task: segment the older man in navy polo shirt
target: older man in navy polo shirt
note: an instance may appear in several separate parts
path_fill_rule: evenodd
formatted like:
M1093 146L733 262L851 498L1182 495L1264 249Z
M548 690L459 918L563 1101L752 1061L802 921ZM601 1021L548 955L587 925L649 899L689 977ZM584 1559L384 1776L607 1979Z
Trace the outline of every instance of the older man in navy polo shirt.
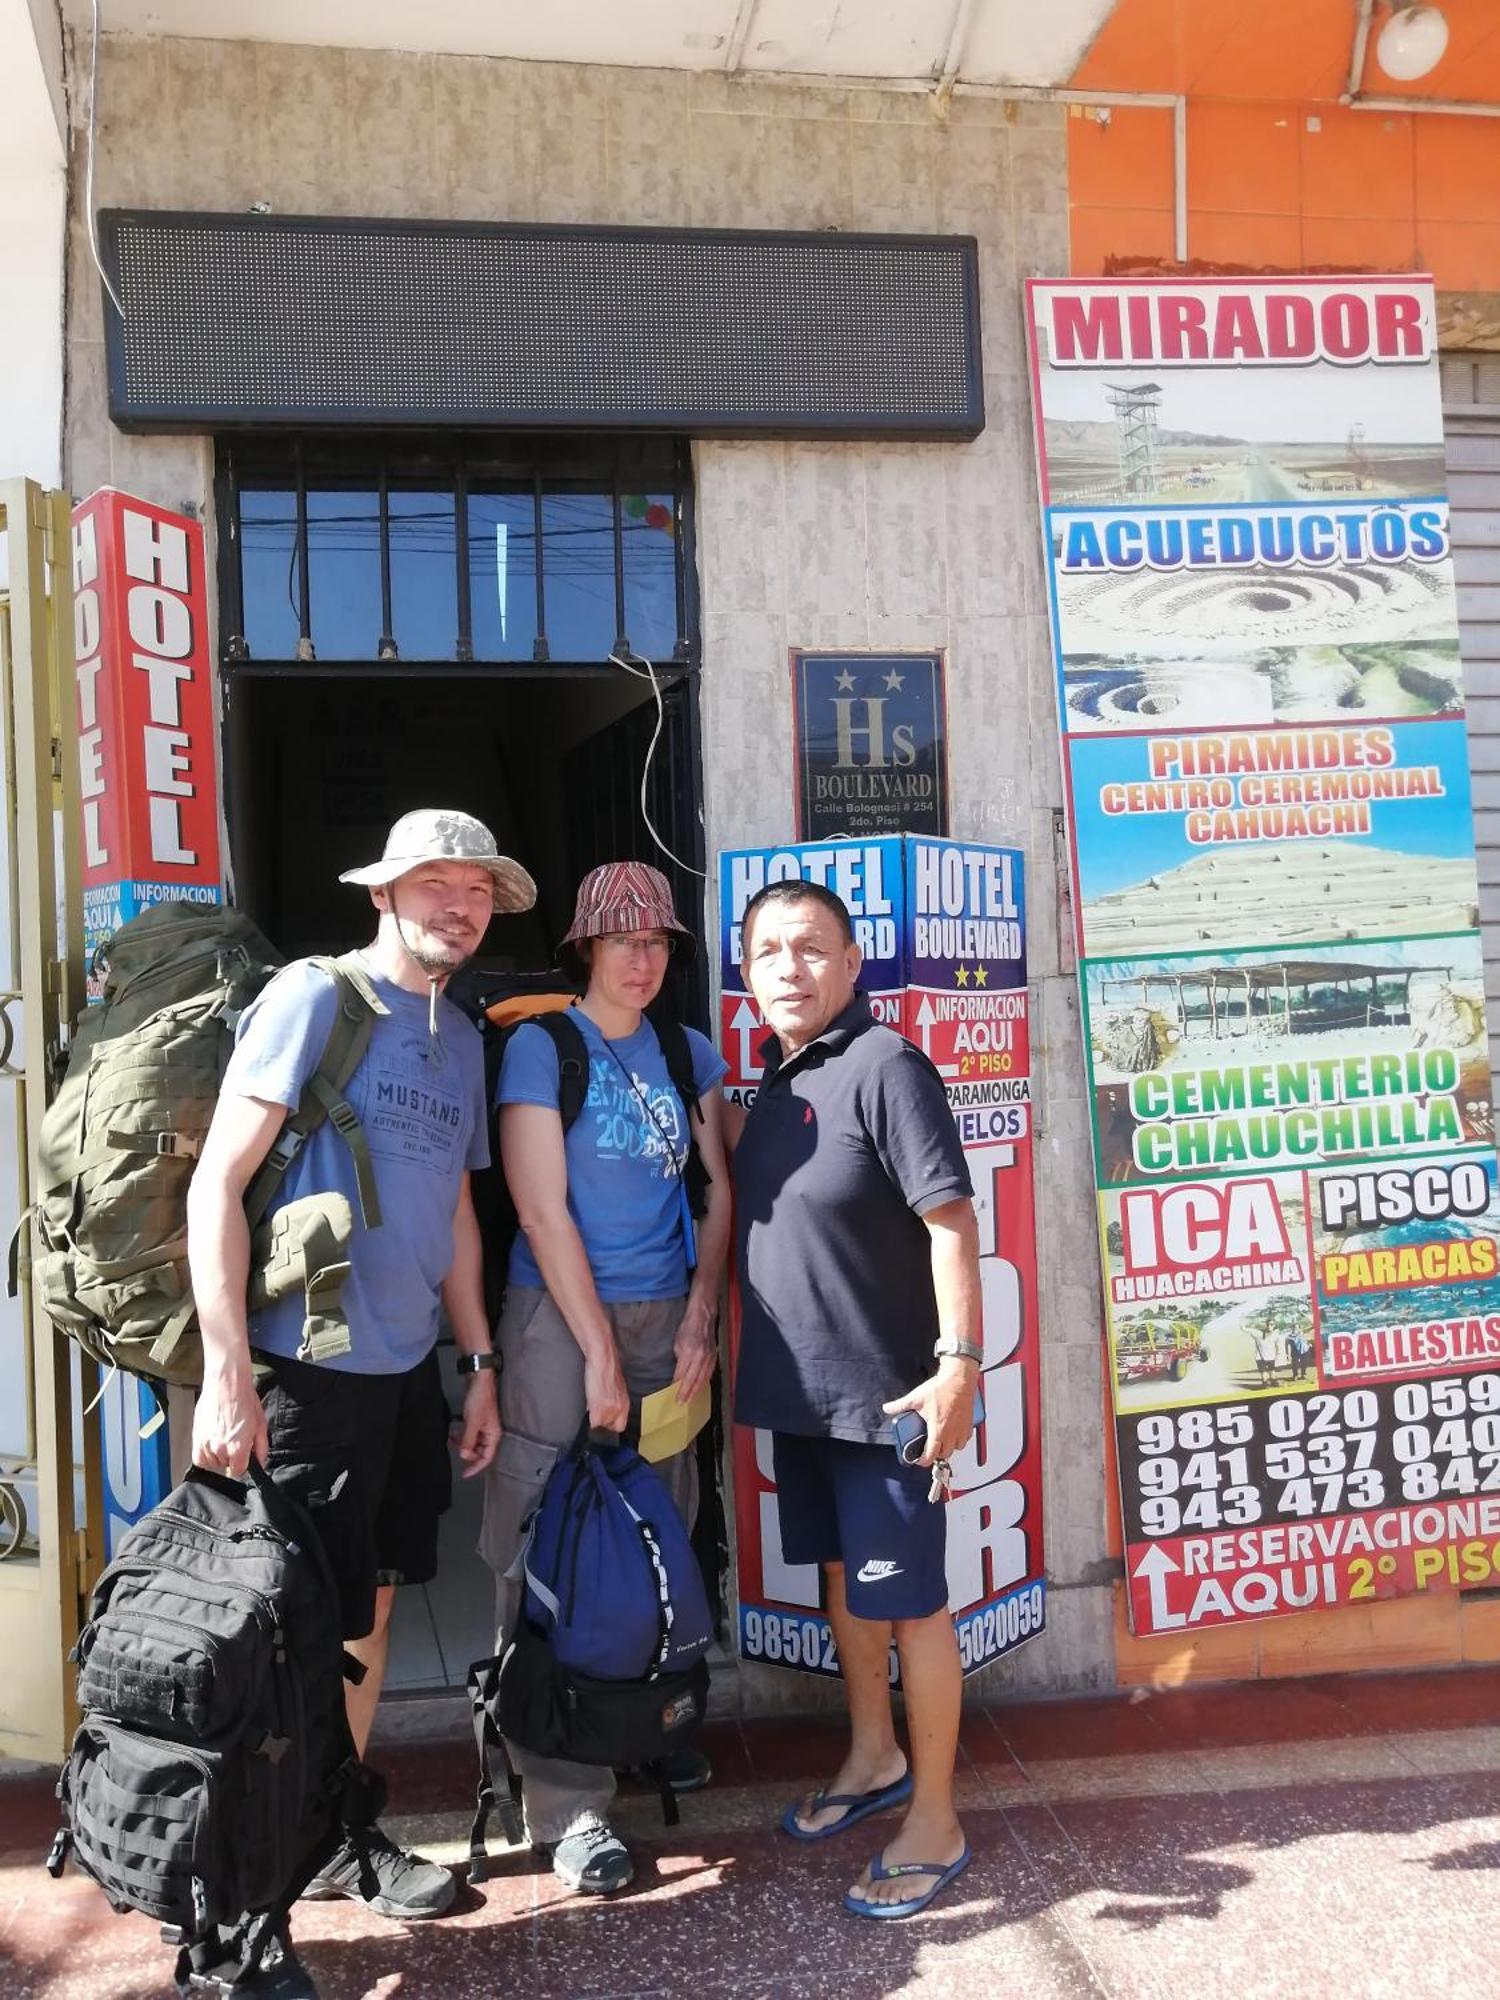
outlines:
M855 986L861 962L844 903L816 883L771 883L746 908L742 932L743 976L772 1031L764 1077L736 1149L737 1231L743 1310L735 1419L772 1432L783 1546L788 1561L821 1563L852 1725L848 1754L827 1787L787 1809L782 1830L801 1841L826 1839L887 1808L906 1805L904 1821L844 1897L856 1915L891 1919L917 1913L965 1867L970 1853L952 1801L962 1678L945 1577L945 1512L937 1469L969 1440L981 1346L978 1240L968 1171L940 1078L922 1052L878 1022ZM887 1658L893 1633L900 1657L911 1753L909 1766L893 1730ZM893 1446L893 1417L918 1411L928 1427L918 1462L903 1466Z

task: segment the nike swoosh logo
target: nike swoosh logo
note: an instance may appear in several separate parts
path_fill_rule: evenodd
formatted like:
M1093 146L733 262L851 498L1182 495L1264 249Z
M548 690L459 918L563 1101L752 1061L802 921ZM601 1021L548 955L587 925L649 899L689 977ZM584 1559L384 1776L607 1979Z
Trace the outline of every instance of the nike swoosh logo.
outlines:
M872 1561L865 1563L857 1573L856 1580L862 1583L870 1583L883 1580L902 1574L902 1570L891 1561Z

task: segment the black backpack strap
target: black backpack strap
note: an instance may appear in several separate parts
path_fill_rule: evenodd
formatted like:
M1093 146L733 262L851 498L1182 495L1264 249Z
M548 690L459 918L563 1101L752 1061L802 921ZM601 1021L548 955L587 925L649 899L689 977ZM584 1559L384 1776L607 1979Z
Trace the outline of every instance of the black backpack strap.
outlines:
M652 1023L674 1089L690 1111L696 1109L699 1101L690 1046L684 1026L677 1020L669 1018Z
M680 1822L680 1809L677 1797L668 1780L665 1759L655 1759L638 1767L640 1774L657 1790L664 1825L675 1828Z
M500 1661L498 1657L474 1663L469 1670L467 1682L479 1768L475 1810L470 1832L468 1881L477 1885L487 1878L491 1867L486 1843L490 1816L498 1815L508 1843L518 1844L522 1836L521 1818L515 1801L519 1782L492 1714L498 1694Z
M702 1160L694 1131L693 1121L700 1102L694 1071L691 1047L685 1027L673 1018L653 1023L670 1079L688 1114L689 1152L685 1168L686 1188L691 1215L699 1219L706 1213L708 1190L712 1180Z
M584 1036L568 1010L554 1009L532 1017L534 1024L542 1028L552 1041L557 1055L559 1071L559 1111L565 1135L577 1119L586 1103L589 1079L589 1051Z
M385 1805L385 1781L358 1758L351 1738L347 1744L348 1756L329 1781L325 1797L334 1807L322 1838L301 1855L277 1900L267 1909L248 1917L228 1932L214 1926L191 1938L175 1935L180 1947L175 1969L176 1984L183 1993L195 1988L231 1996L250 1989L273 1939L285 1933L293 1906L347 1838L359 1861L358 1890L368 1901L380 1888L369 1854L369 1832Z

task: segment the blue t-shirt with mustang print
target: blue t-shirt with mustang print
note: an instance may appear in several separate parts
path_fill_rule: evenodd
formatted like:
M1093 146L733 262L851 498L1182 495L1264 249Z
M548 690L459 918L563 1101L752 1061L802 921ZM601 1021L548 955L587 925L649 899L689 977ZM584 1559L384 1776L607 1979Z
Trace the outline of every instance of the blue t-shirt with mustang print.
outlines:
M671 1298L685 1294L689 1281L680 1175L690 1146L687 1113L672 1084L654 1028L647 1021L631 1036L611 1040L576 1006L569 1011L589 1050L589 1079L585 1106L565 1137L569 1209L580 1232L600 1299L613 1302ZM558 1106L559 1074L555 1047L545 1030L529 1022L518 1027L505 1048L495 1103ZM687 1028L695 1083L701 1097L719 1081L728 1067L704 1036ZM541 1287L544 1283L523 1231L517 1231L507 1276L513 1285Z
M453 1262L455 1217L465 1174L489 1164L482 1041L472 1023L446 997L437 1001L438 1044L429 1039L429 999L400 987L364 967L387 1012L376 1019L368 1050L344 1092L359 1121L371 1156L383 1219L379 1227L366 1230L361 1220L353 1156L330 1122L322 1123L303 1146L271 1203L271 1214L301 1195L338 1190L350 1199L355 1224L342 1303L351 1330L351 1352L323 1364L336 1370L375 1374L406 1372L425 1358L437 1340L441 1286ZM340 1000L330 976L305 959L281 970L243 1014L222 1089L293 1110L323 1055ZM276 1355L295 1356L302 1341L305 1301L301 1290L251 1315L252 1345Z

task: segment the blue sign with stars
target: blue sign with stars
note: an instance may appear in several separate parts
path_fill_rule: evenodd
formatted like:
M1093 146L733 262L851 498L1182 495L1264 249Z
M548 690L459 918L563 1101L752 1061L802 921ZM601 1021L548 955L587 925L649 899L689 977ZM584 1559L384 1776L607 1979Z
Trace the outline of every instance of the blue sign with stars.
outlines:
M795 716L797 833L805 841L904 833L945 834L948 829L944 669L942 652L887 654L794 651L792 657Z

